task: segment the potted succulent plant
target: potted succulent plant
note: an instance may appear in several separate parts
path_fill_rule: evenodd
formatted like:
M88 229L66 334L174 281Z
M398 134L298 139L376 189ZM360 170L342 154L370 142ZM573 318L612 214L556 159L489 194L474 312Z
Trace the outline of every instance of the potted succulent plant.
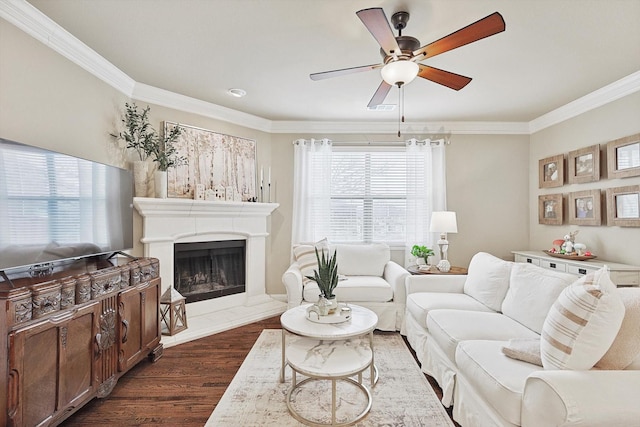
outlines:
M325 252L321 249L322 255L320 255L316 247L315 252L318 265L318 269L314 271L314 276L306 276L307 278L316 282L321 292L320 299L325 299L329 302L327 314L331 314L337 309L338 305L334 294L332 293L338 284L338 268L336 258L336 252L335 250L332 256L325 256ZM326 304L323 302L319 301L318 306L321 307Z
M419 265L418 260L424 260L425 265L429 265L428 259L429 257L434 255L434 251L431 249L423 245L414 245L411 250L411 254L417 258L417 260L416 260Z

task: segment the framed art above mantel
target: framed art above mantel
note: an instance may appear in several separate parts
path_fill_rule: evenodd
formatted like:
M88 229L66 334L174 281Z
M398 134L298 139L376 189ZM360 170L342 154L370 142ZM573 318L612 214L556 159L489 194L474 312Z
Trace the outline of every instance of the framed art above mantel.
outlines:
M168 169L168 196L174 198L181 198L210 200L245 201L253 199L257 196L256 185L257 181L256 156L256 141L224 134L183 124L179 124L182 131L178 139L174 144L177 150L177 155L185 157L187 161L186 165ZM164 133L170 132L178 123L164 122Z

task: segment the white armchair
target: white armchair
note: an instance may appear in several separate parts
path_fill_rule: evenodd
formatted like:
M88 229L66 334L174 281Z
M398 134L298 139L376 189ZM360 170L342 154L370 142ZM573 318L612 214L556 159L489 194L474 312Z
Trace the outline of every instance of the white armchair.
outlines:
M337 301L360 305L370 309L376 313L379 319L377 329L391 331L399 330L403 321L406 299L405 278L411 274L401 266L390 259L390 248L385 244L351 245L339 244L330 246L329 250L331 254L336 251L338 270L341 279L335 291ZM313 275L313 270L317 268L315 261L315 247L311 245L298 245L294 251L294 260L282 277L287 293L288 307L294 307L301 304L317 302L319 294L319 290L316 283L305 278Z

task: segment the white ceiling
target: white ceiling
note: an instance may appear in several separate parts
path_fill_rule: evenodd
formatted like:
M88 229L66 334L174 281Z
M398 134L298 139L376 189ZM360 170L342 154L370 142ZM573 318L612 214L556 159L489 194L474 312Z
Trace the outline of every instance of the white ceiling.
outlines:
M309 80L310 73L381 62L379 46L355 14L358 10L371 7L383 7L388 17L398 10L408 11L412 16L403 34L416 37L425 45L496 11L502 14L506 23L506 31L427 60L423 63L474 78L470 84L458 92L419 78L405 88L405 114L408 122L474 121L527 122L640 70L640 0L189 0L29 0L30 3L137 82L191 97L274 121L397 121L397 112L371 112L365 107L381 81L378 70L320 81ZM242 88L248 92L244 98L233 98L226 93L229 88ZM385 103L397 104L397 90L392 90Z

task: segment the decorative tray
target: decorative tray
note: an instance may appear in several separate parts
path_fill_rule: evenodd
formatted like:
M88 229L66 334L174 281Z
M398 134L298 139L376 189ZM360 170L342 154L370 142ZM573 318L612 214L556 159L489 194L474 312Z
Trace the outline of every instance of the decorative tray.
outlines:
M315 323L328 324L333 324L342 323L351 320L351 310L346 311L344 315L341 315L343 308L347 307L346 304L339 304L339 305L334 314L324 315L326 316L320 316L316 313L311 310L315 305L310 305L306 310L306 319L310 321Z
M572 260L579 261L587 260L597 258L597 256L592 255L586 256L588 255L569 255L551 252L547 250L542 251L548 255L554 257Z

